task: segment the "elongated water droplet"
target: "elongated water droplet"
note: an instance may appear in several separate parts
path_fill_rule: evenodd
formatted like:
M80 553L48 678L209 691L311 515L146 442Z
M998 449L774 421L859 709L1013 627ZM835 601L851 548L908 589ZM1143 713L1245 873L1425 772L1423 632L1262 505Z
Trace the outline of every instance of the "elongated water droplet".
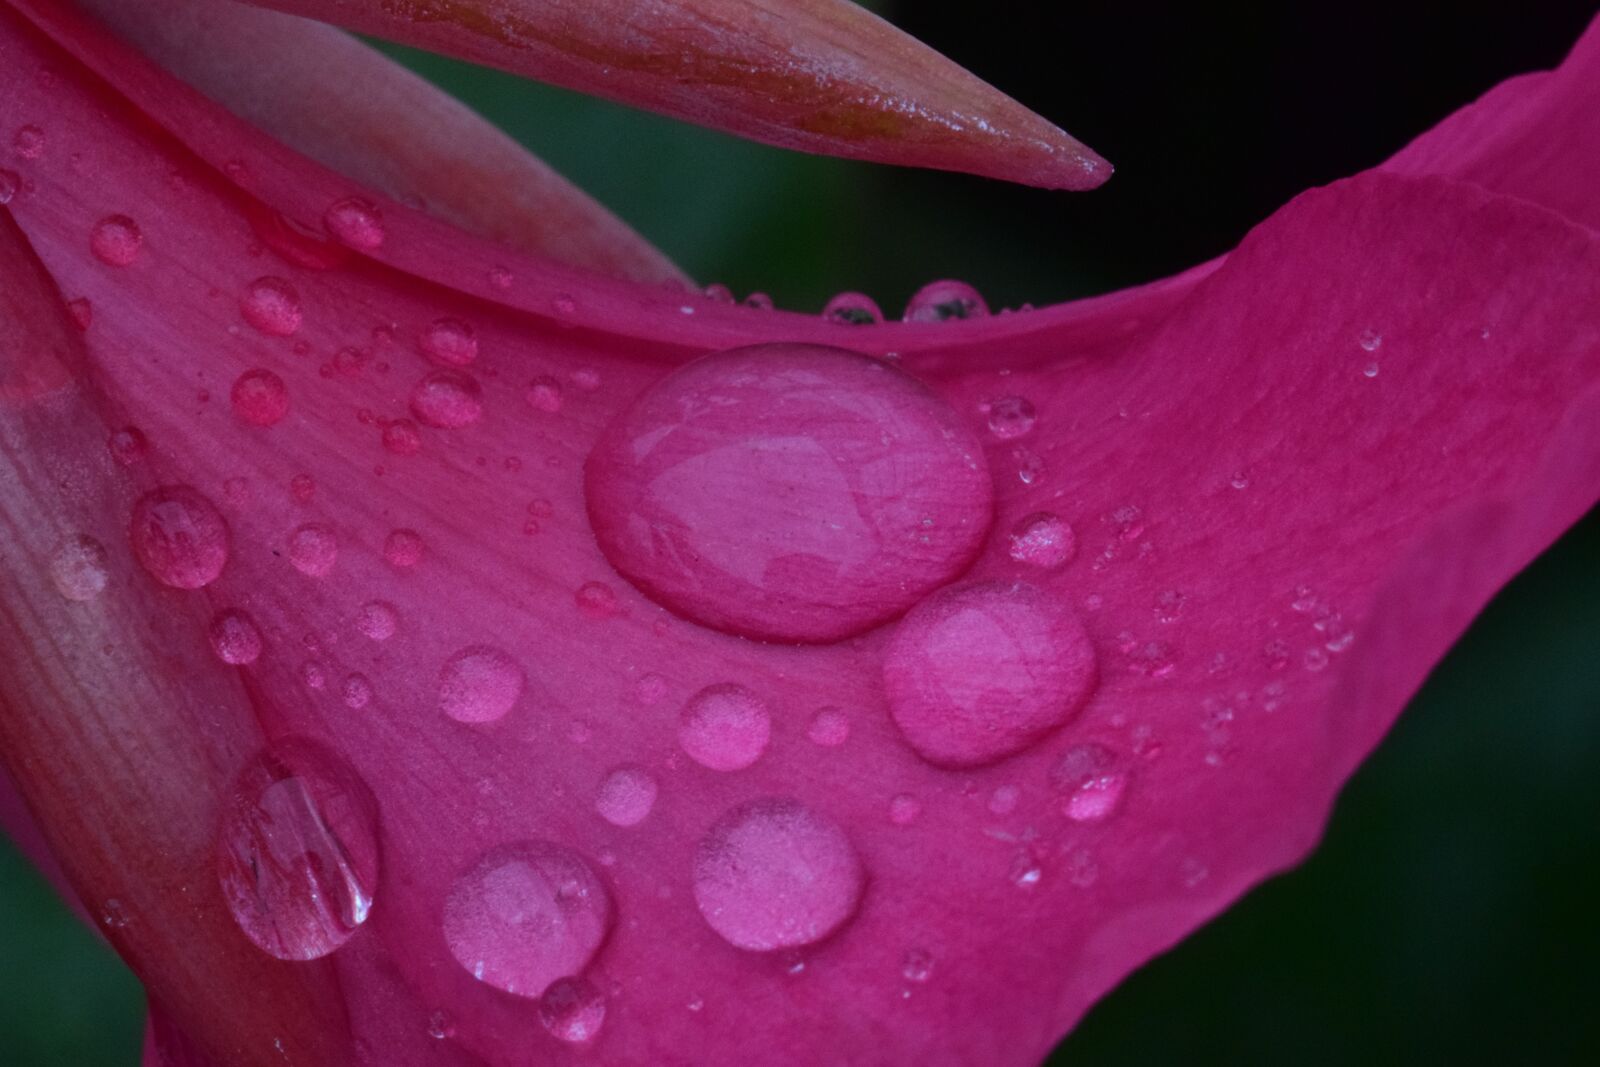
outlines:
M563 406L563 390L560 381L550 376L540 376L530 383L525 393L525 399L529 407L541 412L553 414L560 412Z
M771 733L770 715L763 701L749 690L736 684L727 683L708 687L695 694L686 705L680 717L679 742L684 751L698 763L713 770L724 771L741 770L755 763L765 751Z
M347 246L360 251L372 251L382 246L386 235L380 211L374 204L364 198L350 197L335 201L324 214L324 223L330 234Z
M451 366L465 366L474 362L478 355L478 343L475 332L471 325L459 319L446 317L435 320L420 335L418 343L423 354L436 362Z
M989 314L988 305L980 293L970 285L956 280L942 280L930 283L913 295L906 308L903 319L908 322L930 323L961 319L984 317Z
M525 684L525 676L521 667L508 653L488 645L474 645L458 651L441 667L439 683L439 706L446 715L461 722L482 723L497 720L510 711L521 697Z
M538 999L557 979L580 974L587 967L611 928L613 909L609 890L585 858L570 848L550 841L534 840L505 844L489 851L457 878L446 900L443 919L444 934L452 955L471 976L506 993Z
M631 827L643 821L650 813L657 797L658 787L656 780L646 769L635 766L621 766L610 771L602 781L596 799L596 811L607 821L619 827Z
M246 287L241 298L241 312L246 322L263 334L270 336L289 336L300 330L303 319L303 310L298 292L290 282L282 278L267 276L255 280Z
M1025 517L1017 522L1010 533L1010 555L1013 560L1044 569L1054 569L1071 560L1077 549L1076 538L1070 526L1058 516L1049 512L1038 512Z
M145 494L134 505L130 527L130 542L136 558L149 573L163 584L177 588L196 589L208 584L219 576L229 557L230 537L226 522L211 501L192 487L179 485L162 487Z
M754 638L832 642L893 617L965 569L981 548L992 514L992 486L976 440L954 412L915 381L880 361L831 348L789 344L739 349L700 359L659 381L613 423L590 456L585 470L588 511L600 546L612 564L652 599L702 624Z
M108 558L104 545L88 535L77 535L62 542L52 554L49 564L49 572L52 583L63 598L77 602L84 602L97 598L109 582Z
M258 368L243 373L235 382L231 390L230 397L234 412L241 421L254 426L269 427L280 421L287 412L289 404L288 391L282 379L270 370Z
M731 945L753 951L767 951L813 944L839 929L856 913L867 879L859 856L840 826L792 798L763 798L745 802L722 815L702 840L695 855L693 881L696 904L708 924Z
M941 766L977 766L1015 754L1067 722L1085 702L1097 679L1094 648L1074 612L1065 604L1027 583L974 582L947 588L924 601L900 623L885 653L883 679L892 717L912 747L927 760Z
M143 243L143 235L137 223L126 215L117 214L106 217L96 224L91 234L91 250L97 259L108 265L121 267L131 265L137 258Z
M448 429L465 427L478 421L482 413L482 390L477 381L465 374L453 371L437 371L424 378L414 389L410 401L410 409L419 421L432 427Z
M219 879L230 913L246 936L262 950L281 960L308 960L327 955L345 943L368 917L379 875L376 801L355 771L329 750L308 740L292 739L277 743L246 767L233 786L218 835L216 854Z

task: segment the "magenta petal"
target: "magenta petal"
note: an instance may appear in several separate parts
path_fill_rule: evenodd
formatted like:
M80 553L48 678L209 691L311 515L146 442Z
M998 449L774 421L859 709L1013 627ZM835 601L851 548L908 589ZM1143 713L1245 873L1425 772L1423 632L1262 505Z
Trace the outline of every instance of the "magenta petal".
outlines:
M80 892L93 899L124 885L138 915L116 942L184 1035L226 1062L274 1062L273 1040L335 1062L1032 1063L1125 973L1312 847L1335 792L1476 610L1600 495L1600 252L1594 232L1527 200L1440 178L1371 173L1301 197L1258 228L1230 258L1141 291L994 321L853 329L767 312L665 305L657 294L528 263L587 309L578 329L531 295L472 301L435 273L484 274L483 247L420 221L377 257L308 264L259 246L258 215L210 154L246 133L146 117L184 95L104 42L72 43L110 85L5 8L0 26L0 84L50 138L10 210L62 293L90 301L84 362L4 364L2 475L27 485L38 506L0 505L22 538L6 542L8 655L0 661L6 754ZM756 643L672 614L616 572L590 524L584 464L624 411L672 386L667 371L711 350L774 342L834 343L900 354L871 381L829 394L871 413L919 379L960 435L982 442L994 504L959 508L989 531L975 563L911 614L828 644ZM694 468L754 502L753 546L729 564L776 560L795 523L875 517L909 477L898 453L823 420L797 428L755 410L685 444L678 468L733 451L845 442L798 474L741 482L715 461ZM905 696L884 663L900 641L956 671L939 680L1004 744L991 750L890 707ZM202 495L226 522L228 555L215 575L215 525L191 506L160 522L162 553L138 552L128 533L137 500L174 484ZM289 863L262 885L270 937L218 880L216 833ZM5 307L39 351L77 352L58 296L40 282ZM280 212L334 191L324 172L265 147L263 197ZM792 594L861 541L810 540L807 560L745 573L754 587ZM815 490L841 471L872 490L852 512L773 507L760 493ZM234 407L232 385L257 370L283 382L288 402L267 425ZM138 224L139 252L118 266L91 251L94 226L114 213ZM1071 528L1076 551L1013 553L1013 530L1036 530L1044 512ZM109 579L86 601L80 550L55 563L67 533L102 545ZM442 320L469 325L473 341L442 369L433 334ZM696 387L685 404L722 405L743 378ZM1094 672L1050 669L1087 639ZM79 495L50 498L60 469L84 472ZM66 390L74 418L43 417ZM14 236L6 263L35 264ZM726 531L688 523L689 544Z

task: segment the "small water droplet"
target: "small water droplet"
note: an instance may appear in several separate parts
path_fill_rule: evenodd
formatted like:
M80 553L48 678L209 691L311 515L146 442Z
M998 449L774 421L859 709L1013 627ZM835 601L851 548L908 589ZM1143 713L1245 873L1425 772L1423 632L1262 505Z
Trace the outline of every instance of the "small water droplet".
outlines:
M280 421L286 414L289 406L289 395L284 382L278 375L269 370L258 368L243 373L235 382L230 393L233 411L242 422L259 427L269 427Z
M107 265L121 267L131 265L138 256L143 242L143 235L137 223L126 215L116 214L106 217L97 223L91 232L90 247L95 257Z
M476 334L471 325L457 318L446 317L435 320L419 335L418 344L421 352L430 359L441 364L458 367L469 365L477 359L479 350Z
M988 428L995 437L1002 440L1011 440L1024 436L1032 430L1036 421L1035 407L1028 399L1018 396L1006 396L986 402L979 408L986 416Z
M1306 650L1302 657L1302 661L1305 669L1310 672L1318 672L1326 668L1329 662L1329 656L1324 649L1314 647Z
M47 141L44 131L36 125L29 124L21 127L15 133L13 140L13 146L21 158L32 160L38 158L43 154Z
M76 602L87 602L99 596L109 582L109 570L107 553L103 545L95 539L86 535L78 535L67 539L57 546L49 562L49 572L52 583L63 598Z
M613 768L601 782L596 798L596 811L608 822L620 827L631 827L641 822L650 814L658 793L658 786L654 777L645 768L630 765Z
M930 283L913 295L904 312L904 322L929 323L983 317L989 315L989 307L980 293L973 286L954 280L943 280Z
M822 747L836 747L843 744L849 737L851 728L848 716L839 708L830 706L819 709L813 717L808 727L807 736L815 744Z
M1016 785L1006 784L998 787L991 793L987 805L988 810L993 814L999 816L1009 815L1016 810L1020 801L1021 791Z
M321 578L331 572L337 562L339 551L337 536L330 526L311 522L296 528L288 539L289 560L296 570L309 577Z
M702 766L719 771L741 770L755 763L766 750L771 730L770 715L763 701L748 689L732 682L703 688L689 700L681 713L678 737L680 745L689 756Z
M1013 858L1007 873L1008 880L1019 889L1031 890L1037 886L1042 879L1043 872L1035 855L1030 850L1020 850Z
M141 461L147 456L149 448L147 438L137 427L128 426L113 432L108 439L108 448L114 460L124 467L131 466Z
M550 841L532 840L502 845L487 852L457 878L446 900L443 919L444 935L453 956L472 977L502 991L527 998L538 998L559 979L579 974L588 966L612 926L613 904L605 884L586 859L571 848Z
M1379 364L1376 362L1371 362L1364 367L1362 372L1365 377L1369 378L1375 378L1379 373Z
M1363 350L1369 352L1377 351L1383 343L1383 336L1369 329L1362 332L1358 337L1358 343Z
M427 1023L427 1031L429 1036L437 1040L443 1040L454 1037L456 1029L453 1019L448 1013L441 1011L436 1011L430 1014Z
M384 553L386 561L392 566L398 569L409 569L415 566L421 561L424 551L424 541L416 531L408 529L397 529L391 531L385 538Z
M373 684L364 674L352 673L345 678L341 686L341 698L344 704L353 710L363 709L370 703L374 695Z
M126 928L129 922L124 904L117 898L109 898L102 904L101 915L101 921L109 929L121 929Z
M281 278L269 276L256 279L245 288L241 298L241 312L247 323L263 334L270 336L290 336L300 329L303 319L303 310L298 292L290 282Z
M943 766L966 767L989 763L1019 752L1071 719L1093 690L1096 680L1095 650L1077 617L1066 604L1027 583L971 582L946 588L925 600L902 620L885 653L882 676L892 717L911 746L927 761Z
M1168 624L1175 622L1180 618L1187 599L1185 594L1177 590L1166 590L1156 595L1153 611L1154 616L1159 623Z
M423 378L414 389L410 399L410 409L419 421L428 426L446 429L461 428L477 422L482 413L482 390L477 381L469 376L455 371L436 371Z
M230 912L243 933L262 950L281 960L308 960L325 956L343 945L369 916L378 879L379 857L375 800L356 772L331 751L307 740L291 739L275 744L243 769L233 786L217 839L216 857L219 880Z
M417 454L421 447L421 435L418 426L409 419L396 419L384 426L381 433L381 440L384 448L391 454L405 456Z
M441 668L439 679L439 703L441 711L451 718L464 723L487 723L501 718L515 706L525 688L525 676L521 667L508 653L492 646L474 645L458 651Z
M14 198L21 188L21 179L17 172L8 169L0 168L0 205L9 204Z
M616 594L609 586L601 582L588 582L579 587L574 596L575 602L580 612L588 618L597 619L605 619L613 617L619 613L619 606Z
M650 673L641 677L637 682L634 689L635 698L642 706L654 706L666 697L667 689L667 683L665 678L655 673Z
M394 635L398 626L398 613L393 605L383 601L369 601L359 609L356 618L356 626L363 635L374 641L385 641Z
M769 951L813 944L837 930L854 915L867 882L863 866L852 844L838 825L792 798L762 798L742 803L721 816L701 841L694 860L693 887L697 907L710 927L734 946L753 951Z
M902 960L901 976L907 981L921 983L928 981L932 974L934 962L933 956L928 951L918 948L914 948L907 951Z
M1060 567L1073 558L1077 549L1077 540L1070 525L1052 512L1038 512L1020 519L1010 532L1010 556L1015 561L1046 569Z
M842 325L860 326L865 325L875 325L884 322L884 316L878 304L870 297L858 292L844 292L833 297L823 309L822 316L826 321Z
M229 609L218 613L213 619L208 629L208 637L214 653L222 662L232 665L247 665L255 662L262 652L263 642L259 629L253 620L246 612L236 609Z
M913 823L920 815L922 811L922 803L913 795L906 793L896 794L891 800L888 809L888 818L891 823L898 826L904 826Z
M743 302L746 307L758 310L772 310L774 306L774 301L768 293L757 291L748 295Z
M556 1039L569 1044L582 1044L595 1040L603 1025L607 1008L605 997L591 982L581 977L563 977L553 982L540 999L539 1016L541 1024Z
M347 197L334 202L324 214L324 224L331 235L350 248L366 252L375 250L383 245L386 235L380 210L371 202L361 197Z
M208 584L219 576L229 557L230 537L226 522L211 501L192 487L179 485L162 487L145 494L134 504L130 526L130 541L136 558L150 574L165 585L185 589L197 589Z
M525 402L535 410L551 414L558 413L563 408L563 390L560 381L550 376L541 376L531 381L525 393Z
M491 284L500 290L509 290L515 281L513 273L508 269L502 266L494 266L488 272L488 278Z

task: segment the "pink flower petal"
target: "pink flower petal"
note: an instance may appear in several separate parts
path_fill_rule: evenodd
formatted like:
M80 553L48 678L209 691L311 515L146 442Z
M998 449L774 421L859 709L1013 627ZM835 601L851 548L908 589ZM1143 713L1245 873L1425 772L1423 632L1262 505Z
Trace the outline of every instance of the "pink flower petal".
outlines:
M190 104L154 71L51 20L57 43L0 7L0 86L54 147L18 164L33 184L0 237L0 508L7 640L0 648L0 747L84 900L125 899L130 921L113 938L183 1034L219 1062L510 1063L595 1056L608 1063L1033 1062L1125 973L1312 847L1336 790L1488 596L1600 496L1600 237L1543 207L1457 181L1373 173L1303 196L1258 228L1229 259L1140 291L1000 320L861 328L701 304L688 316L653 293L523 260L540 284L502 302L469 301L434 272L493 264L481 246L418 218L367 258L317 270L266 251L216 152L249 136L222 122L181 140ZM983 444L995 500L988 538L966 577L1003 591L1025 581L1088 635L1098 684L1077 698L1060 672L1025 670L1037 635L997 609L948 630L1008 650L1007 671L965 704L1007 731L1008 749L957 771L924 760L885 700L884 655L913 616L828 645L761 644L672 615L616 573L589 526L583 465L603 432L678 365L711 349L823 340L900 355L882 374L915 376ZM321 857L307 867L345 926L280 923L276 950L310 929L319 958L291 964L264 953L239 929L216 872L218 826L265 747L322 816L258 824L264 854ZM137 499L182 484L213 503L228 525L225 565L195 590L172 589L136 559L127 528ZM407 455L385 448L383 429L410 414L417 384L445 372L474 383L475 419L422 424ZM1011 530L1047 509L1073 526L1078 552L1056 568L1013 559ZM741 759L703 761L679 739L693 697L727 685L747 695L706 736ZM294 286L303 315L288 336L246 325L238 294L269 275ZM261 151L274 210L310 205L335 183L290 153ZM87 601L65 597L50 565L62 543L87 536L105 548L105 585ZM252 368L276 374L291 400L272 426L240 424L224 393ZM720 429L715 447L803 448L834 433L828 422L784 428L755 414ZM647 818L606 819L600 792L618 766L644 769L656 788ZM476 359L443 372L414 341L444 317L471 323ZM111 211L135 220L144 238L136 260L113 268L92 255L88 234ZM248 611L264 646L249 664L223 663L210 644L215 618ZM328 567L298 568L284 545L308 525L329 532L338 556ZM1027 432L997 436L988 415L1007 396L1032 405ZM528 406L529 380L571 382L558 413ZM145 457L119 464L106 441L131 424L149 441ZM828 461L881 494L904 472L857 470L848 449ZM538 298L564 286L588 309L578 330ZM754 509L772 538L825 514ZM372 350L350 375L319 373L351 345ZM96 312L80 333L62 297L87 298ZM755 577L792 590L796 571L782 566ZM381 642L370 635L373 602L390 609ZM811 741L824 708L848 723ZM561 968L582 968L582 985L543 982ZM857 384L864 410L886 402L878 386ZM306 898L285 896L281 915L306 916ZM267 882L269 912L295 884ZM529 915L561 936L528 938ZM763 485L728 485L761 505Z

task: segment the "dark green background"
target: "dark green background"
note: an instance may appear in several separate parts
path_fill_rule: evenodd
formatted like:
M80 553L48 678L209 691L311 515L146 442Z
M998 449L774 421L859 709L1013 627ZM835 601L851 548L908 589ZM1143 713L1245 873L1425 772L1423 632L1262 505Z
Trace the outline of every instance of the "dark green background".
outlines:
M897 22L1085 138L1120 168L1107 189L1078 197L1015 189L980 180L797 157L408 52L402 57L467 99L629 220L700 279L772 292L783 306L813 310L838 288L865 288L893 312L922 281L951 274L977 283L997 305L1052 301L1150 279L1219 253L1297 191L1368 166L1506 75L1555 63L1594 10L1585 2L1455 9L1447 21L1398 3L1287 10L1265 4L1196 11L1189 5L1058 4L1056 0L910 1L887 7ZM1600 922L1596 922L1600 788L1600 516L1592 515L1500 596L1441 667L1343 797L1323 846L1306 866L1269 884L1110 995L1051 1060L1085 1064L1600 1063ZM142 1013L137 985L8 848L0 847L0 1065L133 1065Z

